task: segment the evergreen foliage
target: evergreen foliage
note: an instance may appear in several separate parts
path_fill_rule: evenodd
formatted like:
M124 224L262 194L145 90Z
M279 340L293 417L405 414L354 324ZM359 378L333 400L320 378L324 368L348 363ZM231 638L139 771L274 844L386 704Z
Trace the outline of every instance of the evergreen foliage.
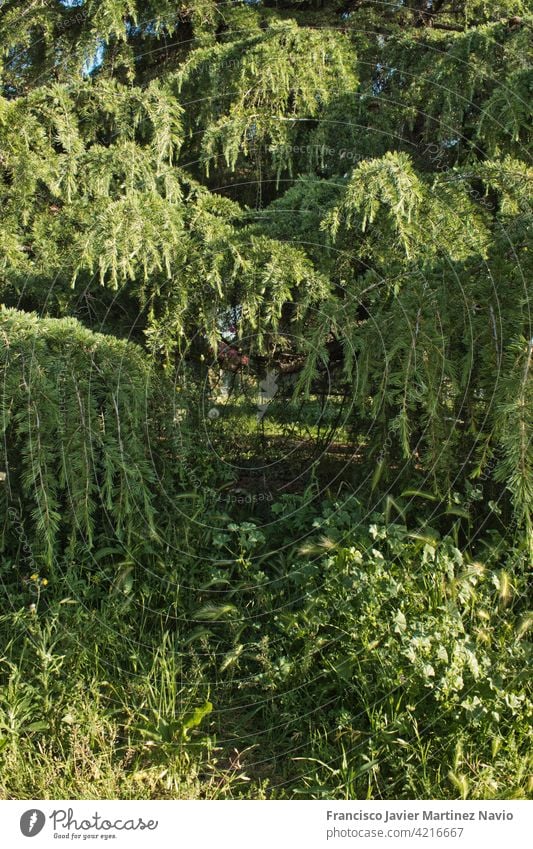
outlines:
M391 433L394 453L433 475L440 492L451 491L450 462L455 457L457 483L484 472L494 457L496 478L506 487L523 527L531 528L531 446L526 437L530 383L531 224L529 167L531 70L527 55L532 22L521 2L402 4L398 7L345 3L184 3L97 0L75 4L43 2L19 17L13 4L3 4L0 26L4 54L3 93L0 103L1 288L5 304L58 317L74 315L91 327L137 339L156 362L215 357L222 316L239 309L238 335L249 350L271 358L281 336L308 341L293 345L293 355L308 354L298 386L307 391L328 363L328 347L334 339L344 350L340 379L353 397L361 425L379 422L370 456ZM524 410L520 427L510 426L517 410Z
M153 462L161 452L155 440L157 432L164 434L162 399L158 398L159 425L155 417L155 395L150 370L142 351L128 342L88 331L72 319L43 319L13 310L0 312L2 389L1 406L3 458L5 478L1 490L4 549L30 550L43 567L50 567L65 547L71 557L103 548L106 538L130 544L139 534L154 537L156 467Z
M533 555L533 294L531 188L531 8L524 0L42 0L0 3L0 554L0 579L12 610L0 616L3 664L0 669L0 794L34 796L51 774L54 796L311 796L315 798L522 798L530 793L531 701L526 674L531 613L527 608L526 573ZM282 465L298 464L302 442L312 459L275 500L266 489ZM269 498L236 504L253 463ZM250 392L232 418L211 405L236 385ZM258 383L277 409L282 426L269 443L267 404L256 405ZM348 481L335 474L333 447L350 460ZM218 740L198 735L208 724ZM262 530L251 518L267 515Z

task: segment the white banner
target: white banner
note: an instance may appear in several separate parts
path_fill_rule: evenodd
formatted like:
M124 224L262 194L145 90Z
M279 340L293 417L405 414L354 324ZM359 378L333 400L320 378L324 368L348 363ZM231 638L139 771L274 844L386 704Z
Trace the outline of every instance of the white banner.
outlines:
M533 821L533 803L525 801L449 802L435 801L348 802L304 801L41 801L0 801L2 817L2 846L40 848L77 845L108 846L124 849L131 847L235 849L287 849L294 847L313 849L360 847L366 849L404 849L415 847L463 847L467 849L499 849L506 846L524 847L530 844Z

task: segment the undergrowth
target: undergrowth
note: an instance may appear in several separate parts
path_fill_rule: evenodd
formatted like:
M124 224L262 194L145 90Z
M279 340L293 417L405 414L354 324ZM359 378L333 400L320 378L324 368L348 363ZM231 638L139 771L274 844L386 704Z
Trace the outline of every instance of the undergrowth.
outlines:
M426 523L378 513L367 516L355 498L318 502L308 493L283 497L268 507L270 522L243 522L222 513L203 514L202 527L191 520L164 559L160 553L107 547L85 562L66 559L30 574L26 564L4 560L0 571L7 602L0 620L0 798L523 798L531 793L531 702L527 672L531 617L526 604L526 552L479 539L474 550L459 548L452 533L442 537Z

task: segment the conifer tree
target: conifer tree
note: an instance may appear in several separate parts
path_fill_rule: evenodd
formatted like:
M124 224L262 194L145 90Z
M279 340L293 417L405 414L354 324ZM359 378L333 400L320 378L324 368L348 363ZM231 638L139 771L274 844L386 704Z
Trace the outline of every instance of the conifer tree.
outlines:
M528 57L533 21L523 0L406 0L397 4L366 2L237 2L162 0L44 0L20 12L20 3L7 0L0 11L1 80L0 117L0 288L3 305L54 319L78 318L91 330L137 341L156 372L216 349L221 319L231 309L239 309L239 335L250 356L273 357L281 337L294 339L293 354L303 356L298 388L305 393L328 365L333 340L342 350L336 377L353 401L357 421L370 428L369 456L382 457L385 441L393 459L405 463L415 483L420 470L445 502L469 480L490 477L531 544L533 500L530 151L532 72ZM35 489L35 504L53 518L58 509L53 483L47 491ZM21 457L22 492L36 483ZM4 335L7 351L17 331L11 317ZM92 520L86 510L82 522L88 534ZM38 336L39 318L30 319Z

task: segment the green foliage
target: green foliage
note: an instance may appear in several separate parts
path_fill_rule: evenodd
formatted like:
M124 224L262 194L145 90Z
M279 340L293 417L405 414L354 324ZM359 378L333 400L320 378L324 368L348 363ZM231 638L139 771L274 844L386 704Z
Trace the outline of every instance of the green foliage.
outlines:
M6 237L1 248L3 298L10 304L40 305L46 300L48 309L58 316L79 311L80 290L90 302L103 298L98 283L112 291L120 290L129 319L115 318L129 330L145 329L152 350L167 356L176 349L185 350L189 338L200 332L214 340L220 311L241 300L248 327L255 331L262 322L275 328L283 306L303 291L302 300L317 298L325 286L303 253L262 236L249 237L242 225L243 211L228 199L214 196L173 163L183 140L180 119L183 110L167 89L154 82L143 90L131 90L112 81L83 84L74 90L58 85L33 91L24 102L4 100L2 105L3 195ZM108 313L116 306L116 297L101 310L91 303L92 321L100 315L112 333L117 331Z
M303 497L288 496L272 506L273 524L262 529L252 522L224 522L210 532L191 523L189 541L176 559L144 555L134 567L131 585L118 592L110 587L114 570L110 555L101 557L99 569L91 574L72 563L42 586L40 597L9 560L3 562L0 575L11 607L0 619L3 659L0 668L0 756L3 797L58 796L102 798L419 798L523 798L527 796L533 702L527 673L531 614L527 609L521 559L514 550L488 547L484 561L458 549L450 537L441 538L418 516L418 524L393 523L377 512L365 523L363 507L352 498L318 503L311 490Z
M525 675L531 617L525 603L525 573L533 555L531 141L530 9L523 0L456 0L452 3L255 2L100 0L28 3L5 0L0 11L0 352L2 447L0 475L1 578L9 605L0 619L0 796L123 797L521 798L530 792L531 695ZM281 385L266 417L259 418L254 389L277 370ZM210 416L222 367L235 378L225 414ZM248 490L262 477L262 487L298 492L258 504Z
M504 152L525 155L531 140L531 129L527 114L527 104L530 98L531 86L527 45L530 33L528 25L513 27L500 22L457 33L435 30L423 30L419 38L413 38L411 33L403 33L388 42L383 54L383 96L394 102L393 113L403 130L412 131L416 123L423 140L429 143L453 143L457 156L499 155Z
M364 233L370 229L370 237L363 240L354 253L362 255L367 262L385 272L386 267L397 263L395 255L398 247L408 261L414 259L422 266L436 256L448 255L451 260L461 260L473 254L483 257L487 236L481 212L469 198L466 188L461 185L447 185L445 180L434 179L430 185L425 184L414 171L408 157L404 154L387 153L382 159L366 160L355 168L350 177L340 204L334 207L321 225L329 229L333 238L337 239L341 226L348 230L356 226Z
M1 490L4 550L18 545L19 551L50 567L58 551L66 544L73 553L82 549L88 552L109 533L128 544L139 531L148 536L156 536L154 494L157 472L153 464L158 431L164 434L164 423L156 424L155 405L163 395L152 382L152 373L141 350L129 343L88 331L72 319L46 320L12 310L4 310L0 315L2 339L2 390L1 409L4 481Z
M205 98L194 116L193 132L200 126L202 155L207 163L222 154L230 169L235 169L239 156L257 155L277 170L278 176L284 168L290 168L294 157L292 149L301 136L299 123L319 118L339 89L356 87L357 79L353 69L354 59L348 40L334 32L320 32L298 27L294 21L275 22L264 32L247 37L240 42L234 39L211 48L194 51L177 75L177 81L187 101L199 87L205 92Z

